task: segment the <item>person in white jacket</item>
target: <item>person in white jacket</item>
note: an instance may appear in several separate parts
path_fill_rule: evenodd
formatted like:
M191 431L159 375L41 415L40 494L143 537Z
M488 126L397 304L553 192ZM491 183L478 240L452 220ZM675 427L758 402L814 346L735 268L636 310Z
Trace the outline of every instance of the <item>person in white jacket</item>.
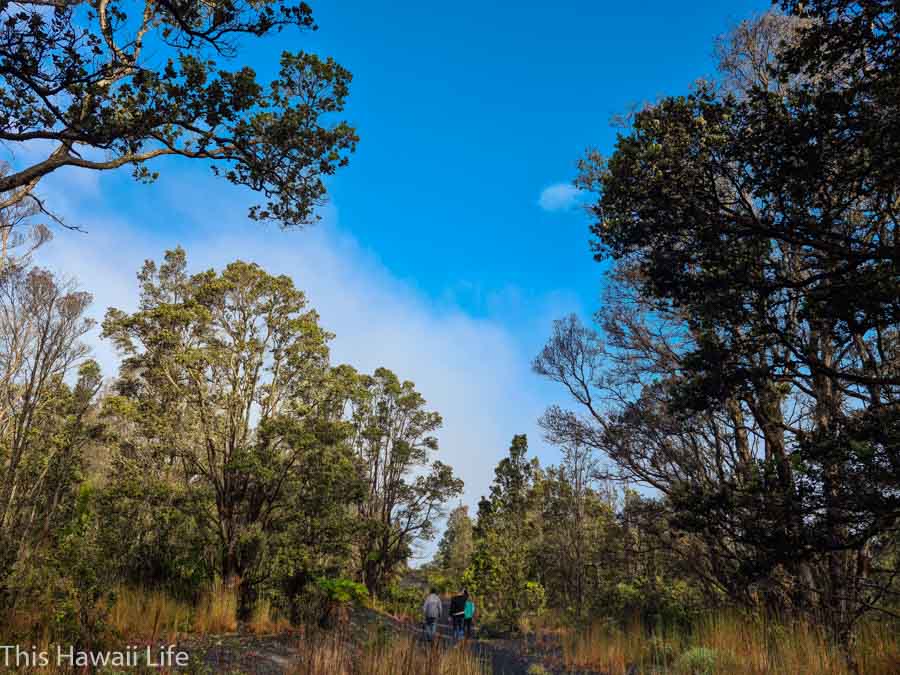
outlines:
M442 602L435 588L431 588L429 594L426 598L423 605L423 611L425 622L425 637L430 643L434 638L438 620L442 614Z

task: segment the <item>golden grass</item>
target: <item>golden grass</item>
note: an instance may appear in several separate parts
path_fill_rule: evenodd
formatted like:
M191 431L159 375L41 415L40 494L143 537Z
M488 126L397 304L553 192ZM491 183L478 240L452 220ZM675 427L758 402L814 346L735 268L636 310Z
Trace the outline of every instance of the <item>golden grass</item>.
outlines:
M491 671L489 664L483 663L467 649L460 645L448 649L423 644L411 636L401 635L386 639L370 640L367 645L356 649L349 646L350 642L335 633L318 640L306 640L299 644L300 656L298 664L292 672L298 675L420 675L424 673L432 673L442 675L490 675Z
M191 631L193 627L193 608L188 604L179 602L163 592L121 587L115 591L115 600L110 610L108 621L116 632L126 638L138 638L151 641L158 639L172 641L177 640L178 636Z
M829 642L821 630L803 622L784 624L735 614L723 613L708 617L697 624L692 634L665 633L648 636L636 625L624 630L597 623L588 630L563 635L562 642L564 664L570 669L593 668L615 675L625 673L632 663L643 671L681 675L714 675L723 674L754 675L768 673L802 673L812 675L852 675L842 651ZM869 675L894 675L900 671L900 639L895 626L871 622L860 627L854 653L860 672Z
M288 619L274 611L269 600L266 599L258 602L251 619L246 626L249 631L258 635L279 633L287 631L292 627Z
M108 618L109 625L120 635L131 639L176 641L179 636L191 633L205 634L228 633L236 631L238 627L236 618L237 598L234 590L218 584L201 595L199 602L194 606L174 599L165 592L125 587L118 588ZM281 626L272 615L268 602L261 603L250 624L252 632L274 632L276 628Z
M585 630L574 633L562 633L562 648L563 662L568 668L576 670L596 668L611 673L625 673L630 663L643 661L641 652L646 639L638 627L623 631L612 627L605 623L595 623Z
M195 633L204 634L232 633L236 631L238 627L236 616L238 602L236 589L217 582L210 590L203 594L195 610L193 629Z

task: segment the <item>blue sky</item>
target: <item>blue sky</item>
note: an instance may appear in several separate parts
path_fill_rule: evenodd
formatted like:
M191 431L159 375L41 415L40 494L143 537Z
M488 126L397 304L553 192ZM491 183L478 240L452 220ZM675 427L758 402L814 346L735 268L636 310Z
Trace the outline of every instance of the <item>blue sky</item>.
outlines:
M321 28L309 43L321 52L331 54L355 74L348 116L357 124L362 141L351 166L333 183L333 196L341 211L341 221L364 245L375 249L390 269L436 298L447 289L466 283L486 293L512 284L528 297L555 289L570 289L589 305L594 301L598 273L587 252L587 224L581 212L546 213L536 207L540 191L552 183L572 181L575 162L589 145L608 151L615 140L609 117L660 95L682 92L699 76L712 74L712 40L732 23L766 7L766 2L741 0L728 2L582 2L528 3L465 2L443 3L336 3L314 7ZM459 300L470 312L486 311L478 295L459 294Z
M526 432L544 462L556 461L556 452L542 444L535 419L562 394L530 373L529 362L549 334L552 319L574 311L586 318L597 308L602 274L588 251L588 220L569 187L579 158L588 146L609 153L616 135L609 118L661 95L683 93L697 77L713 75L712 42L734 22L769 7L765 1L672 3L656 0L639 3L559 2L553 4L312 2L320 30L314 34L287 32L266 41L249 43L249 62L262 75L273 72L282 49L313 51L332 56L354 74L346 117L357 126L362 141L349 166L329 181L331 200L316 227L288 234L245 220L247 195L211 178L207 167L173 159L158 165L163 177L151 187L133 184L127 172L98 175L62 170L40 188L66 218L90 231L86 236L62 231L41 253L37 262L77 278L95 297L94 315L100 317L109 305L132 309L138 297L134 276L142 260L177 244L184 245L195 268L221 266L238 257L254 260L272 271L290 273L335 333L334 357L369 371L382 364L414 382L445 419L441 454L467 481L465 501L474 505L490 484L493 466L504 455L512 434ZM95 335L91 339L108 375L115 374L116 354ZM20 153L18 162L39 148Z

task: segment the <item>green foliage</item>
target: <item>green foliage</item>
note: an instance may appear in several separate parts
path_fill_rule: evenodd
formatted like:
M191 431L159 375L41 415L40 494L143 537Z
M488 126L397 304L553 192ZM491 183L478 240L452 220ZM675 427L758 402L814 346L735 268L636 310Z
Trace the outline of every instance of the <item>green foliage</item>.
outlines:
M682 579L647 578L641 575L617 584L611 598L610 610L616 615L622 617L640 617L644 624L658 628L689 627L704 605L704 597L699 588Z
M121 428L113 491L134 496L130 503L145 509L151 499L163 506L167 517L161 524L145 510L143 520L147 538L186 532L199 556L193 563L176 558L180 576L216 571L226 583L240 583L240 615L249 617L263 579L283 583L288 597L331 556L345 554L354 532L345 504L359 495L358 469L345 442L350 429L343 417L346 372L328 365L328 333L319 327L317 314L306 307L306 299L289 278L271 276L255 265L236 261L217 274L212 270L188 276L184 250L168 251L161 266L148 261L139 275L142 289L141 310L131 315L111 308L104 322L104 335L112 339L125 356L109 411L113 424ZM155 569L150 574L178 582L171 569ZM178 528L160 534L160 524Z
M358 542L361 578L372 594L381 595L402 563L409 558L414 542L431 540L435 534L435 523L442 514L445 503L462 492L463 484L448 465L431 458L438 446L433 433L443 424L440 414L426 409L426 400L410 381L402 382L390 369L378 368L372 376L360 375L350 399L353 449L364 470L366 486L365 497L358 506L358 516L364 530Z
M361 604L365 603L368 598L368 592L364 585L349 579L341 578L332 579L324 578L320 578L315 581L316 588L330 601L338 604L352 603Z
M729 655L719 650L703 647L693 647L679 656L674 665L674 672L680 675L714 675L731 671L736 665L733 658Z
M24 261L4 259L0 275L0 352L0 567L0 613L16 619L11 629L30 633L19 637L28 638L42 631L55 638L83 645L96 645L106 633L104 618L111 571L100 540L95 486L86 480L95 444L103 440L105 427L97 418L97 397L102 381L98 364L87 359L88 350L80 339L94 324L84 316L92 297L39 268L28 268Z
M98 535L100 528L94 490L88 485L83 485L79 491L76 505L70 521L57 533L55 541L31 552L27 557L20 557L13 567L7 582L15 597L14 606L32 622L27 635L17 636L23 639L30 638L42 631L47 631L49 641L74 644L87 649L101 645L108 636L106 613L112 601L114 573L100 544Z
M332 627L338 622L344 620L349 606L353 604L363 604L369 599L368 591L364 585L345 578L317 578L302 600L314 613L313 619L322 627Z
M480 600L484 620L502 631L518 631L520 621L525 615L538 612L543 606L543 588L533 580L533 547L539 544L533 518L528 517L534 495L532 490L539 468L536 461L527 460L527 438L523 435L513 437L508 457L502 459L496 468L490 496L481 500L475 530L475 546L470 565L463 576L463 584Z
M405 586L395 583L388 587L384 599L386 609L394 615L403 615L417 619L421 616L423 597L423 589L416 586ZM445 582L443 586L437 581L433 581L433 577L429 577L429 586L434 586L439 592L445 592L449 590L449 586Z
M595 477L598 468L584 448L565 448L562 464L543 470L527 457L527 441L523 436L514 437L509 456L499 462L490 496L480 501L472 559L462 578L463 585L477 598L482 628L495 633L513 633L549 608L555 615L581 628L599 621L625 627L637 620L642 626L656 631L689 627L699 611L710 599L699 586L689 581L680 570L677 559L658 552L659 545L637 516L648 503L629 491L622 498L608 485L599 484Z
M522 590L522 595L523 599L522 606L524 613L533 614L538 614L544 609L546 601L546 593L544 588L540 583L533 581L527 581Z
M237 46L246 39L264 37L285 28L314 29L310 6L285 0L265 0L249 3L226 0L213 5L197 0L174 3L74 0L47 12L45 2L23 2L7 14L0 50L4 63L0 109L4 141L14 148L38 140L47 143L47 155L0 178L0 191L7 197L2 208L24 201L43 177L65 166L97 171L131 165L135 178L148 183L158 176L146 165L157 157L171 155L210 162L216 175L265 195L266 203L250 208L251 218L276 220L288 227L317 220L315 212L325 193L323 178L345 165L358 140L352 126L331 118L342 111L352 75L332 60L301 51L281 53L276 76L269 82L258 81L255 71L239 62L229 71L226 64L241 54ZM76 148L98 150L86 154Z
M444 533L439 543L435 563L449 578L447 582L459 586L462 581L465 570L469 566L473 552L473 525L468 513L468 506L461 505L450 513Z

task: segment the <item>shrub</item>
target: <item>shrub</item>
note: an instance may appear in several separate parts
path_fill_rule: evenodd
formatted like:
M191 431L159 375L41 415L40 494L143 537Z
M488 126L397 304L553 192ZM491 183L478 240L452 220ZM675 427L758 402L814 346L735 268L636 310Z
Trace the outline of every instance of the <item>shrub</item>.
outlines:
M318 578L313 584L310 602L310 606L315 608L315 620L320 627L327 628L332 627L346 619L348 607L352 604L364 604L368 598L368 592L364 585L345 578Z
M731 656L723 652L705 647L694 647L683 653L676 661L674 671L680 675L713 675L717 673L732 672L735 665Z
M642 663L656 667L670 667L676 659L677 655L677 650L674 644L657 636L653 636L644 643L641 656Z
M389 587L385 598L385 608L392 614L396 616L403 615L414 618L419 616L421 609L424 594L422 589L414 586L404 587L396 584Z
M90 649L103 645L110 636L107 616L114 599L111 568L97 542L98 522L91 485L83 484L79 490L71 518L51 541L16 560L4 582L9 604L13 632L23 631L25 637L43 634L50 641L73 644L82 649Z

